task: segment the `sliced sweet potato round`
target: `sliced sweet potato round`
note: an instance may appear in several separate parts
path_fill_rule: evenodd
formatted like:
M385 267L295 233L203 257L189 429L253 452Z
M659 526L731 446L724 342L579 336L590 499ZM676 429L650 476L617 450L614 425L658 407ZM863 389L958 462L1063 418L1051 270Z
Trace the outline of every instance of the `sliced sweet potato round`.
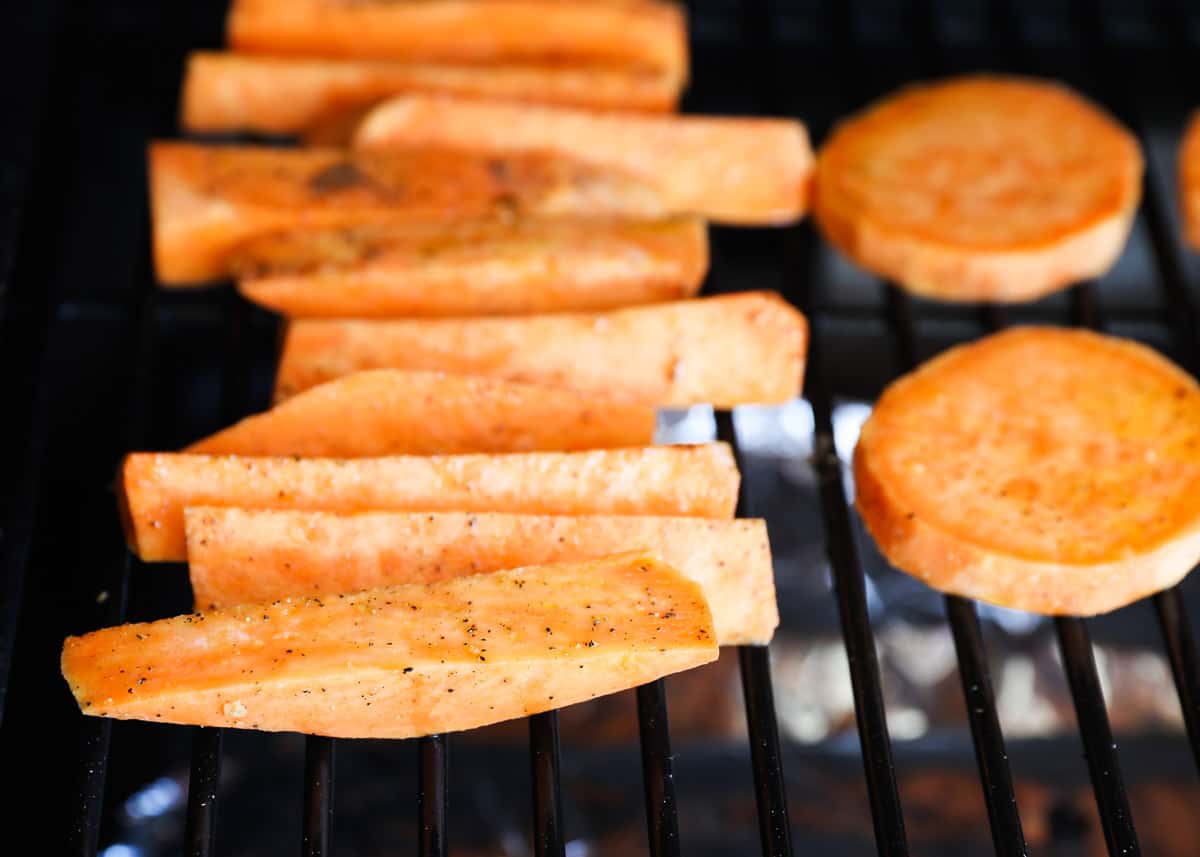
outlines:
M906 88L838 125L818 157L814 214L826 237L860 265L920 295L948 301L1026 301L1108 271L1124 245L1140 198L1143 161L1135 138L1100 109L1064 86L1022 77L971 76Z
M887 388L864 427L853 459L858 509L877 544L894 565L939 589L1004 606L1049 614L1089 615L1112 610L1178 582L1200 560L1200 388L1192 377L1146 347L1113 337L1053 328L1016 328L942 354Z

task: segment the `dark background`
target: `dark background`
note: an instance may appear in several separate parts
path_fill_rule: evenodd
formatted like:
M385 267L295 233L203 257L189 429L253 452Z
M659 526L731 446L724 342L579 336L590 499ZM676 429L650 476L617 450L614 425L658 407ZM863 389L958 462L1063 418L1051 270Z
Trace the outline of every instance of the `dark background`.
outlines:
M119 456L128 449L178 447L266 404L277 332L273 317L241 305L229 290L155 294L149 269L144 146L153 137L176 136L176 99L185 51L222 43L223 2L28 2L6 3L0 16L0 344L6 381L0 477L3 511L0 644L14 653L0 732L0 830L34 829L52 854L75 822L80 740L88 732L57 672L61 638L115 621L127 590L129 619L151 619L190 608L184 569L128 563L114 512L111 482ZM1095 97L1145 135L1151 182L1173 227L1175 146L1197 95L1200 7L1172 2L713 2L691 4L693 60L687 111L797 115L819 143L833 120L908 80L979 68L1019 71L1063 78ZM798 853L869 854L874 849L854 725L839 698L846 684L820 506L807 456L812 450L812 420L803 406L741 415L753 509L770 520L783 621L774 660L792 822ZM860 532L894 735L901 795L915 855L982 853L991 846L955 674L922 675L911 666L944 651L948 638L938 597L884 567ZM1103 846L1050 626L990 611L985 626L1028 839L1035 854L1100 854ZM770 287L797 298L808 288L819 313L823 370L852 445L857 403L871 401L899 368L885 290L819 245L807 225L791 230L716 230L708 292ZM1143 602L1091 623L1145 853L1184 855L1200 851L1200 795L1151 608ZM685 854L754 854L758 839L737 676L728 662L669 683L681 828ZM635 721L629 698L563 715L563 777L571 855L643 853L646 844ZM188 729L121 722L114 727L102 845L121 844L108 857L141 857L178 851L191 740ZM216 853L234 855L293 854L299 848L303 739L229 731ZM455 854L528 854L529 780L524 726L451 739L451 847ZM415 853L415 755L409 743L339 742L334 838L339 855ZM1200 278L1175 229L1152 236L1143 216L1121 261L1095 292L1111 330L1148 342L1196 371L1188 343L1195 319L1170 310L1159 280L1164 257L1180 265L1194 302ZM977 310L914 302L917 349L924 356L983 332ZM1065 294L1011 312L1013 319L1070 323L1078 307ZM1034 688L1005 707L1004 676L1032 671ZM1195 623L1200 581L1184 584ZM1050 712L1032 725L1023 717L1036 707ZM702 411L686 425L707 430Z

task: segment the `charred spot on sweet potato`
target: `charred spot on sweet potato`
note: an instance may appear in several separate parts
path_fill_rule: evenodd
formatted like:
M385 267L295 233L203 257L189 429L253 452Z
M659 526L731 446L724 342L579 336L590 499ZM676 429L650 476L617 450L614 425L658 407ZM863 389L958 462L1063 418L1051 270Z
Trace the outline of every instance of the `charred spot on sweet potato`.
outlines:
M372 183L370 177L351 161L338 161L322 168L312 175L308 180L308 186L311 191L318 194L335 193L356 188L362 188L369 187Z

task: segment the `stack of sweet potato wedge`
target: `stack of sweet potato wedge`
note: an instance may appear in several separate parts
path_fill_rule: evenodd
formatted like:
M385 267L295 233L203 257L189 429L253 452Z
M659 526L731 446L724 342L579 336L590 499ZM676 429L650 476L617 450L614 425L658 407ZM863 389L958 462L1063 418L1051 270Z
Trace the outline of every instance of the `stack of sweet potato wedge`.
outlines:
M406 737L469 728L588 700L714 660L719 645L766 644L779 623L765 522L734 519L740 476L728 445L654 446L657 408L780 403L800 393L807 343L806 320L778 296L760 292L696 299L708 262L705 218L736 224L779 224L803 216L813 162L803 127L793 121L668 116L687 75L686 36L681 9L659 1L465 0L348 4L326 0L234 0L228 23L232 53L193 56L184 86L185 130L284 133L325 141L318 149L155 142L149 151L155 266L165 288L237 278L242 295L288 317L273 406L177 452L132 452L118 473L119 507L129 547L144 563L187 562L198 613L67 638L62 673L85 714L354 737Z

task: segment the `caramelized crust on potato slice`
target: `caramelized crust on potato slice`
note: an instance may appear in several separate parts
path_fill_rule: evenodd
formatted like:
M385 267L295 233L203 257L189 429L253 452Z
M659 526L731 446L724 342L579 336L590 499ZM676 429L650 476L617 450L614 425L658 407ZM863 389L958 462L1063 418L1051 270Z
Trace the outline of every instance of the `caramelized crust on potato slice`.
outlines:
M673 515L732 518L740 478L729 446L718 443L693 446L657 446L607 450L340 459L321 458L212 456L181 453L135 453L126 457L119 475L119 506L129 546L144 561L181 561L186 559L184 507L201 505L350 512L368 510L448 510L559 514Z
M540 154L496 158L446 150L410 150L387 153L352 153L337 149L288 149L247 146L213 146L157 141L150 146L150 183L156 270L161 284L172 285L209 281L227 275L230 255L242 243L263 235L293 229L338 229L374 223L437 224L521 216L623 216L653 218L666 214L656 192L631 177L603 172L588 166Z
M1153 351L1132 342L1079 330L1017 328L947 352L889 386L864 426L854 458L857 505L875 541L893 564L939 589L1005 606L1049 614L1093 614L1112 610L1178 582L1200 559L1200 389L1193 378Z
M434 146L501 154L548 152L633 176L654 187L671 210L732 224L763 225L795 223L806 211L814 160L804 125L794 120L719 116L652 116L474 100L432 95L405 95L383 103L366 115L354 138L357 149L384 150L397 147Z
M946 301L1026 301L1108 271L1124 245L1140 198L1143 161L1135 138L1106 114L1066 87L1033 79L993 76L972 76L906 88L842 122L820 150L813 213L826 237L858 264L918 294Z
M379 589L352 595L291 599L110 628L65 640L61 662L63 674L83 713L106 717L365 738L402 738L467 729L556 708L635 686L718 658L711 614L699 585L649 554L634 553L567 565L545 566Z
M800 393L807 345L807 322L801 314L772 292L747 293L597 313L575 313L513 318L376 321L301 320L290 323L276 379L277 401L328 380L368 368L425 369L486 376L628 396L666 407L708 403L718 407L787 401Z
M302 230L270 235L244 243L233 253L230 264L245 298L291 317L362 318L462 316L605 309L686 298L698 292L709 264L706 224L690 217L657 221L589 219L491 221L454 224L393 226L378 224L339 230Z

